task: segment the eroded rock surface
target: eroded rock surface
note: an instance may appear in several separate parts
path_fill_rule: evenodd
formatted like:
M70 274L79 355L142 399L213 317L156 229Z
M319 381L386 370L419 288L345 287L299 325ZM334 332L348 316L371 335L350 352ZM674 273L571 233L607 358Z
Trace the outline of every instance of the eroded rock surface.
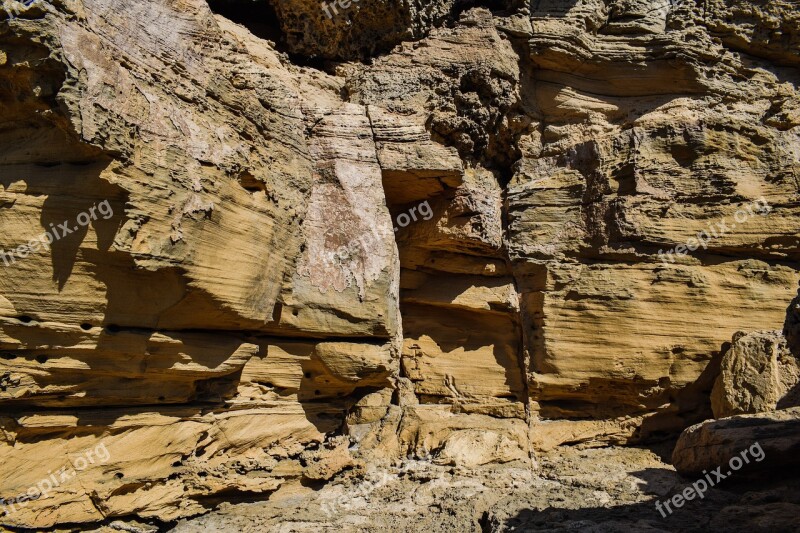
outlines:
M744 382L767 378L757 367L731 372L761 337L753 333L726 347L735 332L784 329L789 348L797 354L797 296L800 249L800 121L796 2L556 0L535 2L355 1L331 17L314 1L97 0L5 1L0 10L0 315L0 497L19 498L55 470L103 444L109 456L0 516L5 526L42 528L135 518L161 524L204 513L225 501L260 500L389 465L400 457L421 458L438 468L534 468L539 455L565 444L625 444L672 434L711 416L710 390L719 364L729 409L767 409L778 390L765 383L755 395L743 395ZM459 524L533 527L545 514L512 518L499 509ZM70 233L34 250L19 248L64 222ZM789 361L777 346L758 361ZM703 459L687 450L690 465L720 458Z
M482 531L491 532L526 531L696 531L721 529L745 533L755 531L791 531L795 524L793 514L800 510L800 493L797 479L784 484L765 478L759 486L724 484L707 492L704 499L693 499L668 517L661 517L654 502L667 500L691 485L692 479L682 478L649 449L612 448L581 450L566 448L541 456L541 469L535 472L512 466L489 466L481 468L440 467L424 461L405 461L389 468L372 470L362 479L341 479L317 492L298 487L267 502L239 505L225 505L217 511L196 519L182 521L172 530L178 533L198 533L209 530L236 531L266 530L306 532L365 531L370 533L389 530L411 533L422 531Z
M800 294L795 298L793 299L787 310L787 314L783 332L788 342L789 348L796 357L800 357Z
M734 336L732 344L722 356L721 372L715 383L711 398L713 412L716 419L741 414L750 414L773 411L777 408L791 407L800 405L800 372L797 359L789 352L786 340L780 331L747 333L741 332Z
M743 451L753 449L747 460L741 459L739 463L748 465L734 475L756 477L770 474L780 476L780 472L793 472L800 461L798 454L800 450L800 406L767 413L742 415L710 421L692 426L683 432L673 451L672 462L678 472L690 477L721 467L723 475L731 474L730 462L733 457L741 457Z

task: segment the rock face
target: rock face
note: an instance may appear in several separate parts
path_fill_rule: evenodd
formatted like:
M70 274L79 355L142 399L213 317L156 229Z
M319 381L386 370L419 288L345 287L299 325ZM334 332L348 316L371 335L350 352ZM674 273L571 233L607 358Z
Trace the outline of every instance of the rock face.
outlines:
M25 503L5 510L4 523L39 528L133 514L167 520L204 511L217 493L266 494L311 468L326 434L338 432L346 411L370 391L389 389L399 370L398 257L367 108L340 101L342 82L324 74L302 72L244 29L212 14L205 2L86 2L34 6L2 25L3 174L0 248L14 250L56 224L79 225L83 213L100 206L96 220L53 242L49 249L10 259L0 279L0 347L2 351L3 463L18 474L3 476L2 497L17 498L54 471L102 443L110 455ZM363 245L349 257L335 256L337 248L358 238Z
M759 477L769 470L791 472L800 462L800 408L795 407L784 410L754 415L743 415L697 424L684 431L677 443L672 456L672 462L678 472L689 478L722 467L721 472L727 477L735 468L737 476ZM741 459L737 462L730 463L736 457ZM738 462L740 471L735 467ZM750 452L743 455L743 451Z
M378 52L384 51L405 40L422 38L435 23L441 23L455 6L457 0L405 0L349 1L318 2L313 0L297 1L268 0L276 14L286 38L286 44L293 53L333 59L349 59L370 57Z
M796 357L800 357L800 293L791 303L788 309L783 333L787 340L789 348Z
M166 522L202 513L224 501L257 499L403 457L424 457L441 466L533 465L536 452L563 444L629 443L648 435L676 432L710 415L711 371L734 332L779 329L798 284L800 249L800 45L795 2L649 2L605 0L351 2L330 17L313 1L97 0L3 1L0 11L0 490L3 526L42 528L134 516ZM773 352L754 349L772 336L738 337L726 353L716 406L729 411L771 407L782 373L763 374L757 365L788 363L775 339ZM786 339L797 350L797 300L786 319ZM742 392L751 375L764 380L756 395ZM42 481L64 466L67 476L48 487Z
M666 417L680 416L674 402L681 389L695 381L710 358L719 350L731 328L755 329L757 324L781 325L788 296L794 289L797 273L789 259L797 259L797 203L784 206L776 198L797 198L797 122L783 123L769 109L780 114L794 105L783 78L762 79L738 87L725 71L759 69L719 41L719 27L710 21L726 17L722 2L709 3L706 12L692 2L662 3L659 10L644 2L544 2L531 13L532 29L528 42L533 68L526 101L540 113L539 129L519 142L523 154L508 188L509 248L527 327L529 386L534 409L544 418L605 418L659 410ZM770 39L771 53L794 56L789 40L785 50ZM770 210L751 207L762 196ZM749 5L759 17L769 18L768 11ZM769 295L777 299L770 304L761 299Z
M710 400L715 418L722 418L740 414L752 414L773 411L777 408L800 406L800 370L797 359L789 352L786 340L780 331L746 333L741 332L736 334L731 345L722 357L720 374L715 383Z

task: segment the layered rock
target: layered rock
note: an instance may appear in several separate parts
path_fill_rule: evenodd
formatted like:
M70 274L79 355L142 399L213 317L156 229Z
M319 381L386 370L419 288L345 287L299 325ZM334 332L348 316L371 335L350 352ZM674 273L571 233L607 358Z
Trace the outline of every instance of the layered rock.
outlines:
M797 277L797 127L789 70L767 74L770 63L739 56L714 39L718 29L690 2L661 4L655 9L645 2L540 2L531 14L530 61L536 66L529 83L529 104L539 109L541 128L533 135L519 139L523 154L508 190L509 250L521 296L530 359L529 380L533 410L546 419L590 417L627 423L632 415L658 412L672 420L673 429L689 422L687 407L677 407L682 390L693 384L735 328L778 327ZM742 71L753 73L743 86L730 73ZM757 14L776 11L753 7ZM598 424L601 435L610 427Z
M508 162L514 149L511 134L493 135L495 129L507 132L527 122L519 111L519 64L512 43L505 39L487 10L463 12L458 27L436 29L418 46L405 45L368 68L352 66L347 70L350 99L369 106L378 145L386 197L396 223L415 210L421 215L410 225L397 224L397 241L401 260L400 307L403 324L403 344L400 373L406 392L398 397L402 415L399 449L417 455L424 449L435 451L434 460L470 464L527 459L530 446L527 434L527 394L520 354L523 349L518 294L504 254L502 178L494 161L503 158ZM399 129L399 117L417 123L414 129Z
M204 512L224 500L258 499L409 455L456 467L508 463L529 468L532 453L564 444L626 443L679 430L711 415L708 397L718 364L723 368L715 402L721 414L778 407L790 373L758 369L791 364L777 337L753 333L726 344L736 331L773 330L781 325L798 282L800 140L795 16L791 2L623 2L594 0L521 2L354 2L329 19L318 2L211 2L212 6L246 24L247 29L213 13L204 0L60 0L0 10L0 250L14 251L0 277L0 388L3 472L0 497L19 497L53 470L103 444L110 457L0 518L4 525L39 528L135 515L167 521ZM717 436L752 422L719 422L720 432L692 429L682 442L681 472L725 458ZM19 247L66 220L68 230L86 212L94 219L32 253ZM785 321L790 350L797 346L797 301ZM776 433L766 444L776 457L795 448ZM764 415L791 430L790 412ZM318 58L368 61L321 64Z
M787 313L783 333L787 340L789 348L796 357L800 357L800 294L795 298L794 298L787 309Z
M389 388L399 366L398 259L367 109L340 101L341 80L295 69L265 42L212 13L204 3L94 1L35 5L2 24L3 199L1 248L11 250L63 222L73 232L36 253L20 254L4 268L0 284L0 346L2 350L3 462L20 474L4 478L2 497L14 500L84 451L103 445L110 456L32 500L5 509L4 524L36 527L89 522L130 514L167 520L202 512L222 495L265 495L288 479L319 476L312 466L324 440L342 426L345 411L367 392ZM354 257L340 258L333 252L355 239L362 245ZM89 211L95 215L90 225L79 222Z

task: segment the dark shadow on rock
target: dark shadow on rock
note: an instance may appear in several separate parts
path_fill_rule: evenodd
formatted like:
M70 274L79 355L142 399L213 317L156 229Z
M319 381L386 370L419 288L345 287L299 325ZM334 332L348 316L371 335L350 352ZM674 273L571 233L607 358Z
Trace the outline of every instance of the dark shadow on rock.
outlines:
M800 290L798 290L798 294L790 303L787 310L783 333L787 340L789 349L794 356L800 358Z
M302 363L302 377L298 388L279 391L282 395L295 393L308 421L321 433L332 434L343 432L346 418L356 404L366 395L391 386L387 379L382 387L376 381L374 377L366 376L364 382L350 381L336 376L321 360L315 353L315 342L295 342L277 340L283 350L288 349L307 357ZM386 368L386 378L390 373Z
M123 223L127 193L122 189L100 177L109 164L109 160L95 155L94 159L64 163L18 165L13 177L4 173L0 183L7 188L12 183L25 183L25 189L22 195L35 198L45 197L39 217L40 231L31 230L32 234L23 237L29 239L43 237L46 231L55 237L48 249L43 248L23 260L28 262L51 263L52 277L60 293L67 284L78 260L91 269L91 261L102 262L108 254L118 230ZM29 308L37 296L11 290L4 294L20 313L17 326L11 321L4 322L3 329L23 346L40 347L30 357L52 357L46 348L59 347L67 350L85 340L87 324L64 324L77 326L73 329L40 324L36 316L36 309ZM84 242L90 226L94 229L97 239L96 248ZM60 308L56 300L41 305L51 313ZM54 150L66 151L63 139L60 144L53 140ZM79 145L73 145L74 152L79 154L88 150ZM40 268L29 271L48 275L43 263ZM39 296L40 299L55 299L53 294ZM16 350L20 354L26 354L26 350ZM92 254L94 259L90 260L85 256ZM23 303L17 301L17 294Z
M57 238L51 245L51 259L53 271L53 280L58 283L59 290L63 289L71 275L81 246L88 232L88 225L83 224L87 216L92 218L90 223L96 232L98 249L102 251L108 251L124 219L124 196L123 190L99 179L99 173L96 180L94 175L86 187L90 187L96 191L93 195L66 198L52 195L45 200L41 216L41 224L44 230ZM111 205L111 198L114 202L112 214L107 216L97 213L97 205L107 201L104 205Z
M714 418L711 406L711 400L710 396L715 382L720 373L722 355L730 348L730 343L726 342L722 346L720 350L712 354L712 358L698 378L692 383L674 393L671 405L668 409L645 419L637 433L637 439L642 442L647 442L673 438L686 428L697 423Z
M19 171L20 175L18 179L3 178L0 182L6 189L13 181L23 181L26 185L25 196L45 196L40 217L41 231L26 238L37 239L46 232L52 237L51 250L52 278L58 285L59 291L63 289L71 275L90 225L94 228L97 238L98 250L107 251L113 243L114 238L124 219L125 190L104 180L100 176L110 163L103 159L83 163L71 163L45 166L29 165Z
M793 407L800 406L800 381L786 393L784 397L779 400L776 406L778 410Z
M611 507L592 507L573 509L551 507L539 510L528 509L520 511L516 516L506 520L501 524L491 524L483 531L520 531L527 532L536 531L559 532L575 531L588 532L621 532L706 531L712 517L697 504L685 506L674 514L663 517L656 508L655 500Z
M537 17L563 17L574 7L578 4L578 0L532 0L531 7L532 16Z
M680 476L673 470L665 468L646 468L642 470L631 472L630 475L638 478L643 481L639 485L640 490L646 493L661 496L668 494L671 490L675 489L681 482Z

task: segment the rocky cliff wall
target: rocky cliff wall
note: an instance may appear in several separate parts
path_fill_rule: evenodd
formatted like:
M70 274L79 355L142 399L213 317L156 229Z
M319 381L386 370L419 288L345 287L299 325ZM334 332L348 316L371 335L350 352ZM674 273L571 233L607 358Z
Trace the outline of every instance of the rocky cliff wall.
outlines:
M537 2L355 2L330 16L315 2L206 2L202 0L38 0L29 5L6 0L0 13L0 347L3 498L15 498L92 449L109 451L27 502L5 509L4 525L42 527L135 515L169 521L203 512L223 502L261 498L295 482L323 482L341 471L411 455L458 466L534 461L537 453L563 443L630 443L672 434L711 415L710 395L725 345L738 330L780 330L800 277L800 128L798 4L791 1L678 1L544 0Z

